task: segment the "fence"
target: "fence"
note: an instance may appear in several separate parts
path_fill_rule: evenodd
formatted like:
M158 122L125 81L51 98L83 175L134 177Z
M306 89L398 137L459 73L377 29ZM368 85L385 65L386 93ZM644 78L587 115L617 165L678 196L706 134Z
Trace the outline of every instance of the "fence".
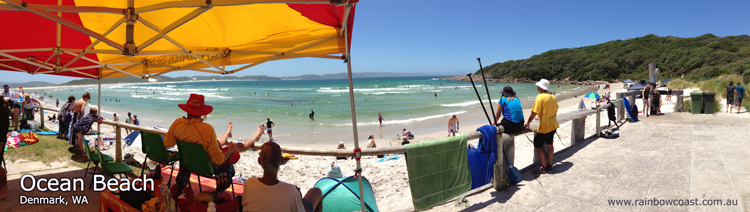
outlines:
M585 118L589 115L596 114L596 136L600 136L601 127L600 112L607 107L600 107L593 110L588 109L569 112L557 115L558 123L564 123L573 120L571 142L571 146L577 142L583 141L585 132ZM167 131L108 120L103 120L100 124L114 126L116 133L116 147L114 159L118 162L122 162L122 128L137 131L144 131L161 135L166 135ZM538 122L534 121L530 126L531 131L525 131L515 134L502 133L497 135L498 149L499 158L495 165L494 172L495 176L505 176L507 170L502 149L505 143L514 142L514 137L518 135L535 131L538 126ZM298 148L285 146L281 146L282 151L286 153L305 155L322 156L351 157L356 154L351 150ZM371 156L387 154L402 153L406 152L406 146L393 146L391 147L365 148L361 150L361 156ZM493 187L497 190L501 189L503 178L496 177L492 183L472 190L462 195L463 196L471 195ZM482 137L481 133L477 131L466 134L468 140L478 139ZM40 113L44 115L44 110L59 112L58 110L40 107ZM256 143L252 148L258 150L262 144ZM504 127L500 126L498 132L502 132ZM619 99L616 104L621 105L622 103Z

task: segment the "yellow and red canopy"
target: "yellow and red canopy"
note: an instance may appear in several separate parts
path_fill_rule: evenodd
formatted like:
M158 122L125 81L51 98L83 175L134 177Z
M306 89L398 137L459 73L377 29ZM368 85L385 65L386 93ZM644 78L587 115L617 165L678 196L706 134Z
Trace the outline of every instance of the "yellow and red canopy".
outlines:
M187 0L183 1L165 0L62 0L58 1L30 0L1 0L0 5L0 61L0 70L20 71L35 74L48 74L87 78L95 78L101 74L102 78L130 76L147 78L178 70L193 70L221 74L230 74L267 61L305 57L343 59L350 46L356 0L318 0ZM246 64L232 71L225 66Z

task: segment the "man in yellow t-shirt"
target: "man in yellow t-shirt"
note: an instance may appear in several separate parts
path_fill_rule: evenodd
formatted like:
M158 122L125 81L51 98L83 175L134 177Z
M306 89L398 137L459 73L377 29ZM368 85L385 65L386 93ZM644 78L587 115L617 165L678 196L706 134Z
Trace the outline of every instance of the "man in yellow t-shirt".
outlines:
M559 126L557 120L557 111L559 107L555 96L550 93L549 88L550 82L545 79L541 79L537 84L537 90L540 94L536 98L531 113L525 126L526 129L530 131L529 126L538 114L539 122L537 132L534 137L534 144L535 150L540 160L541 166L538 170L538 173L544 174L550 169L553 162L553 156L554 152L553 145L553 137L556 131ZM548 148L547 155L548 160L546 162L543 148L546 143Z

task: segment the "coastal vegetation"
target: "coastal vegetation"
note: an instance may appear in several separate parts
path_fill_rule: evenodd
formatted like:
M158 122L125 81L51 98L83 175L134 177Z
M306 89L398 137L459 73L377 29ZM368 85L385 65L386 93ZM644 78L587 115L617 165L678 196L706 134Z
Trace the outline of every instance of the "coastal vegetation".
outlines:
M531 57L527 59L514 60L498 63L485 67L484 70L494 78L525 78L535 80L543 78L550 79L565 79L581 81L586 80L638 79L648 79L648 63L654 63L660 70L659 79L672 78L681 78L683 74L685 79L696 81L704 80L730 74L741 76L745 79L750 79L750 36L746 35L721 37L710 34L689 38L682 38L671 36L662 37L650 34L646 36L624 40L616 40L590 46L552 50Z
M750 88L745 82L750 82L750 80L745 80L745 77L734 74L731 75L723 75L704 80L697 81L693 81L678 79L668 83L666 87L673 89L682 88L680 89L689 88L694 88L699 89L695 92L712 92L716 93L715 100L715 110L723 110L726 108L722 108L719 102L726 100L722 99L724 92L725 88L732 80L735 84L739 82L747 89ZM750 98L744 98L743 101L742 106L750 112ZM686 105L685 104L686 108L690 105ZM691 95L686 93L685 95Z

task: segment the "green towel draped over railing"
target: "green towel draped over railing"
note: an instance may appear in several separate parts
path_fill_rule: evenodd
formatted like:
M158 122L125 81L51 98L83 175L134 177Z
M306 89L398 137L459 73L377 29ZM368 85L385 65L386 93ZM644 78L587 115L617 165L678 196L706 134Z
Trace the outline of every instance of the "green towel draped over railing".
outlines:
M435 206L447 200L460 195L470 190L471 186L471 178L468 164L467 153L467 137L463 135L453 137L420 143L415 143L406 145L407 153L407 167L412 198L413 203L415 210L425 210Z

